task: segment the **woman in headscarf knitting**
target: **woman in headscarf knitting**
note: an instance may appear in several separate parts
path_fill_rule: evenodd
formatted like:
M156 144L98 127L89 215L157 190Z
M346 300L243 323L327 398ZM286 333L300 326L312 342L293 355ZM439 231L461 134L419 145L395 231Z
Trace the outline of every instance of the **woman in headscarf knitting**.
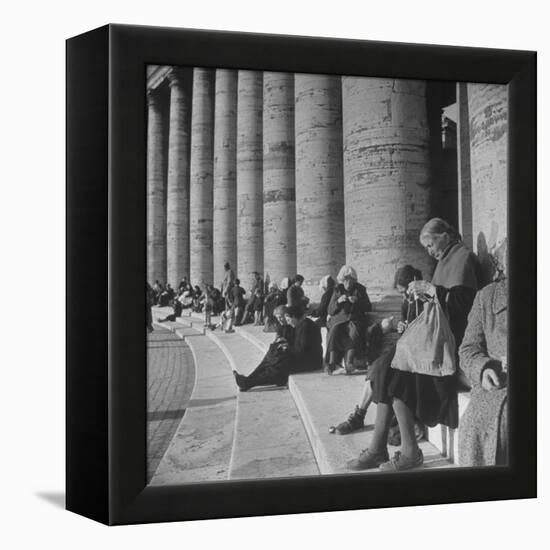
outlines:
M335 288L328 307L328 314L330 318L327 323L328 332L327 341L327 347L325 359L327 373L331 374L344 358L345 372L349 374L354 371L353 361L364 353L367 322L366 313L373 309L365 287L358 282L356 272L351 266L345 265L339 271L337 278L339 284Z

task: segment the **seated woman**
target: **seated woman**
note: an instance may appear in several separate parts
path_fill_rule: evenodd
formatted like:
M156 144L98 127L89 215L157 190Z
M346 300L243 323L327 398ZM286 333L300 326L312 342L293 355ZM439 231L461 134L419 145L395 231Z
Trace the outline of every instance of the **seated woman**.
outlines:
M469 316L464 338L459 351L461 366L472 385L471 398L467 408L460 421L459 440L459 465L472 467L498 465L507 465L507 307L508 296L507 281L505 277L506 265L506 241L495 254L501 267L502 277L497 281L485 287L477 294Z
M314 322L305 315L305 310L303 306L291 306L286 308L285 317L287 324L294 328L293 340L289 347L289 374L314 371L322 369L322 343L320 329Z
M315 318L315 323L320 327L326 327L327 325L328 308L334 292L335 284L335 280L329 275L327 275L321 279L319 285L323 293L321 297L320 303L311 308L308 312L308 316Z
M385 353L380 358L381 342L376 342L373 346L369 357L371 364L368 371L360 402L345 421L330 429L331 433L336 433L344 435L363 428L367 410L374 399L377 403L381 398L381 393L385 383L385 379L395 351L395 344ZM397 270L394 281L394 288L402 294L401 319L394 329L394 318L390 317L385 319L369 328L369 332L373 335L374 339L395 330L402 335L406 326L415 318L422 308L422 302L413 300L406 292L410 282L423 279L421 272L410 265L406 265Z
M284 324L260 365L247 378L234 371L235 379L241 391L246 391L252 387L276 384L280 386L286 385L290 374L314 371L321 369L322 365L322 350L320 330L311 319L306 318L303 308L297 306L287 308L280 306L276 312L279 322L283 322L280 318L280 313L284 312Z
M292 281L288 289L287 294L287 304L289 307L294 306L300 306L304 308L307 307L309 300L305 295L304 291L302 287L304 281L304 277L298 273Z
M172 301L173 313L168 315L164 318L158 318L157 321L161 323L166 321L175 322L177 317L181 317L183 307L181 302L177 299L173 299Z
M274 312L277 307L286 304L286 293L280 290L276 284L272 283L269 288L269 291L266 296L264 302L264 309L263 313L264 319L264 332L276 332L279 325L274 315Z
M365 352L365 336L367 325L366 313L372 310L372 306L365 287L357 282L357 274L351 266L342 266L337 278L339 283L332 296L328 309L328 314L330 318L327 323L328 330L326 360L328 373L332 374L344 357L346 373L349 374L354 371L353 362L356 357L362 356Z
M241 375L237 371L233 371L236 382L241 391L246 391L254 386L275 384L278 385L285 385L288 377L287 370L287 354L290 344L292 343L294 331L293 327L287 324L285 317L286 307L282 305L275 307L273 315L277 323L276 335L274 341L270 346L266 354L261 362L251 374L247 376Z
M348 469L359 470L379 467L383 471L402 471L422 466L424 458L415 434L415 418L427 426L442 424L455 429L458 424L458 411L457 394L458 374L439 376L404 371L379 365L384 376L377 375L378 387L373 383L374 400L377 404L375 427L369 448L362 451L357 459L347 462ZM474 254L463 246L459 232L445 221L435 217L426 223L420 232L420 242L428 253L437 263L431 282L423 280L409 283L407 294L423 300L436 294L443 307L457 348L462 341L468 317L477 289L477 260ZM393 413L397 419L401 436L401 448L390 460L387 449L388 433Z

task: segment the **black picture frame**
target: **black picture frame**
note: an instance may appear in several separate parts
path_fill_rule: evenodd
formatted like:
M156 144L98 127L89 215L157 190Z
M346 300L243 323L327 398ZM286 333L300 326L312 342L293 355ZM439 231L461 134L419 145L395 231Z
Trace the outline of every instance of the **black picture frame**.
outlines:
M536 497L536 52L438 46L117 25L109 25L67 40L67 394L66 509L110 525L201 519L526 498ZM146 268L146 64L174 65L496 83L509 85L509 363L522 366L510 373L510 464L504 468L459 469L363 476L340 475L289 479L215 482L165 487L146 487L146 360L144 283Z

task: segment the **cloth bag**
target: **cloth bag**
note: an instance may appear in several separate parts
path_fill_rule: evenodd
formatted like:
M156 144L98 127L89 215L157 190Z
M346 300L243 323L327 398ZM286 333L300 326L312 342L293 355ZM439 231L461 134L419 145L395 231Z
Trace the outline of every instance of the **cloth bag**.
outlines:
M410 323L404 333L397 342L395 354L391 364L392 369L438 377L453 375L456 369L455 340L446 317L436 296L426 302L420 315Z

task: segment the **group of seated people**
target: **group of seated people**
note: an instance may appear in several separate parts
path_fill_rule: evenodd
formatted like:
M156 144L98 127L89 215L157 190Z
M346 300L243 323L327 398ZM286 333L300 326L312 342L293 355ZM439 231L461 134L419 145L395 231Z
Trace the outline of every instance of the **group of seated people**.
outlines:
M377 404L375 424L368 447L346 465L351 470L378 469L382 471L402 471L422 466L424 459L419 443L426 426L432 427L441 424L453 429L459 427L459 462L461 466L505 465L507 460L507 362L506 358L507 328L506 242L495 253L497 272L495 281L480 290L478 260L464 245L457 231L445 221L435 218L426 224L420 233L420 242L437 263L430 282L426 281L419 270L407 264L396 271L394 287L402 294L401 319L390 317L374 323L368 316L372 308L365 286L358 282L355 269L344 265L335 280L328 275L320 282L323 292L320 303L312 307L303 293L297 292L298 305L278 305L272 312L277 325L275 339L259 366L248 377L234 371L235 381L242 392L259 385L285 385L290 373L324 370L331 375L343 361L344 374L352 374L359 358L369 367L359 403L347 420L332 428L333 433L346 434L362 429L368 406L373 403ZM420 314L429 300L440 303L453 337L458 368L453 375L438 376L400 370L391 365L395 357L396 344L383 348L384 335L391 332L402 335ZM387 450L393 424L398 426L401 449L390 458ZM459 420L458 391L470 391L470 400L466 412ZM327 327L326 352L322 358L320 327Z
M464 245L458 232L444 220L434 218L425 224L420 233L420 243L437 264L429 283L419 270L409 264L399 268L395 275L394 287L402 296L401 319L387 318L374 323L369 314L372 308L366 287L358 282L357 272L349 265L343 266L336 277L327 274L320 282L322 296L319 303L311 305L302 288L304 277L285 278L280 285L270 284L267 289L260 275L255 273L255 283L247 296L227 263L219 299L207 286L204 304L207 326L212 327L210 314L221 313L220 324L230 333L235 325L252 320L264 326L264 331L275 332L274 340L260 364L247 377L234 370L235 381L241 391L264 385L286 386L289 374L324 370L331 375L341 366L344 374L353 374L359 361L367 367L366 379L359 402L347 420L332 428L332 432L343 435L362 429L367 410L371 403L376 403L376 419L369 446L346 465L351 471L378 468L383 471L401 471L422 466L424 458L418 442L424 433L424 426L445 425L454 430L459 424L457 392L471 389L469 407L460 420L459 461L462 466L502 465L507 461L506 371L507 325L506 249L504 244L498 252L500 275L497 281L480 290L478 260ZM392 367L396 351L396 343L388 347L384 336L390 333L404 334L429 301L440 303L453 337L458 367L453 375L439 376L410 372ZM390 459L388 447L391 430L396 423L399 429L401 449ZM323 357L321 330L324 326L327 330L326 347Z

